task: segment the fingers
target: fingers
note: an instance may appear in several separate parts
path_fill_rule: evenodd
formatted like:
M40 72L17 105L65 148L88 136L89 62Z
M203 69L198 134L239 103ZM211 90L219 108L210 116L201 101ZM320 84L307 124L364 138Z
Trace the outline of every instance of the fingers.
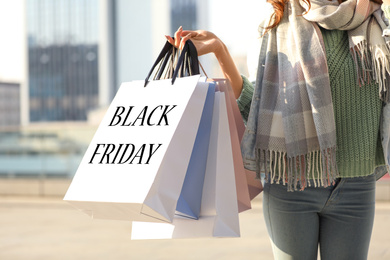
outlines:
M181 42L179 48L181 50L183 49L185 44L187 40L191 38L192 34L190 33L188 34L181 39Z
M194 32L192 31L183 31L183 29L181 25L178 30L175 33L173 39L171 36L165 35L165 36L169 43L179 49L183 49L184 46L186 41L191 38L194 34Z
M182 31L181 36L184 37L189 34L192 34L190 35L195 36L196 32L197 31L193 31L185 30L187 31Z
M165 37L166 37L168 42L173 45L175 45L175 41L174 40L171 36L165 35Z
M175 42L174 46L177 47L179 47L181 38L181 34L183 30L181 25L179 28L175 33Z

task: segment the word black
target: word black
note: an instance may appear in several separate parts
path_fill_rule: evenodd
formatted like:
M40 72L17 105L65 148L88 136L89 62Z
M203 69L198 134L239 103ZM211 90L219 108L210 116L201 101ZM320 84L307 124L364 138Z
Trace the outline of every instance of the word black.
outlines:
M126 114L123 118L122 115L126 112L126 108L123 106L118 106L109 126L117 126L119 123L122 126L133 126L137 125L140 126L144 126L145 122L149 126L160 126L164 120L165 125L168 126L168 119L167 114L174 109L177 105L160 105L153 108L149 108L149 106L146 106L139 112L137 117L133 116L138 114L136 112L132 113L134 106L129 106Z

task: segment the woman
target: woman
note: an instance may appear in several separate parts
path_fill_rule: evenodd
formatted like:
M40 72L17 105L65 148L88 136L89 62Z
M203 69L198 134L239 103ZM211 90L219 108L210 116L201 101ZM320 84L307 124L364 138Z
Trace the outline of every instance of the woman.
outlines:
M225 76L231 82L244 119L247 123L247 129L242 142L242 152L246 168L265 173L266 182L263 197L264 216L272 243L275 259L316 259L319 246L321 259L367 259L369 244L373 225L375 206L375 181L386 173L389 164L387 155L388 147L390 110L384 104L390 103L390 48L389 37L381 37L388 23L381 9L382 2L365 0L348 0L341 3L335 0L273 0L274 13L263 34L256 80L253 84L240 75L226 47L214 34L204 31L184 31L179 27L174 40L167 35L167 40L179 48L188 39L192 40L200 55L213 52L218 60ZM382 5L386 18L390 18L390 2Z

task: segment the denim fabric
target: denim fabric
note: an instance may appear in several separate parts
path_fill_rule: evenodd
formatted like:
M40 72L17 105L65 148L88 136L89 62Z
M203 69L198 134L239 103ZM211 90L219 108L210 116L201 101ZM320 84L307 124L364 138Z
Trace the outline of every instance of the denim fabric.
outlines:
M264 215L268 231L272 244L275 259L280 260L292 259L307 260L317 259L319 245L321 260L360 260L367 259L369 245L372 231L375 209L375 174L363 177L337 179L336 185L325 188L319 188L307 187L304 191L288 192L285 186L278 184L265 184L263 196L263 205Z
M390 159L390 104L385 104L382 110L381 127L381 132L380 132L385 161L387 166L387 171L389 171ZM382 177L385 174L379 173L378 174L378 178Z

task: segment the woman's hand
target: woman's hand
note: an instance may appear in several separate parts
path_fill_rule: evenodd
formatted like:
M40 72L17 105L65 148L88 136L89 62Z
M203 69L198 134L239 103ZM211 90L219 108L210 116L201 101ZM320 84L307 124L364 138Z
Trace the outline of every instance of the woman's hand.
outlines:
M182 49L186 41L190 39L192 41L196 48L199 56L210 53L214 53L218 61L222 71L224 75L231 84L236 97L237 99L240 95L242 90L243 81L241 75L236 67L232 58L228 50L222 41L214 34L210 32L201 30L193 31L183 31L181 26L176 32L174 38L167 36L166 37L169 42L177 48Z
M174 40L171 36L166 36L167 40L173 45L177 48L182 49L185 43L189 38L193 42L197 50L199 56L204 55L210 53L214 53L218 57L218 52L223 48L223 44L221 40L214 34L210 32L202 30L192 31L183 31L181 26L175 33Z

